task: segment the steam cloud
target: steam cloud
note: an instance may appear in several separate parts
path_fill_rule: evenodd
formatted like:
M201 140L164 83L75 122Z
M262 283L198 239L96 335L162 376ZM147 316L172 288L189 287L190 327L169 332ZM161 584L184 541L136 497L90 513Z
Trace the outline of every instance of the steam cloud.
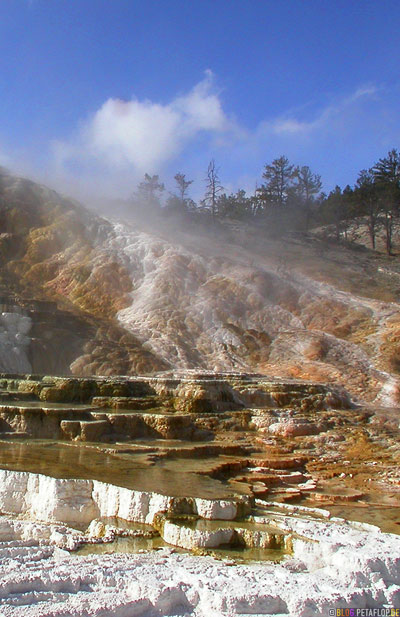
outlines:
M55 147L59 166L65 167L72 163L79 163L87 165L99 164L118 169L129 167L139 173L158 170L165 164L179 155L187 144L201 132L218 135L230 130L230 122L222 109L218 95L213 90L213 74L207 70L205 78L192 89L188 94L177 97L165 105L146 100L140 101L134 98L130 102L112 98L108 99L83 126L75 139L69 142L58 142Z

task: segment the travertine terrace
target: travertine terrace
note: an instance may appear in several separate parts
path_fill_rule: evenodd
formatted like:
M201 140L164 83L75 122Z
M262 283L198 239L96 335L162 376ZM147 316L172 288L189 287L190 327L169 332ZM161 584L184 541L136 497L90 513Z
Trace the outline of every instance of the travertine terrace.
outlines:
M250 507L257 500L313 504L317 503L336 508L353 508L353 517L365 520L372 516L366 504L377 502L388 510L380 515L382 525L393 531L397 530L391 516L391 506L398 505L396 494L398 487L396 436L396 421L388 412L355 406L343 389L299 381L286 381L239 373L210 373L188 371L147 377L79 378L1 375L0 427L2 440L1 465L10 469L63 477L103 481L130 489L159 493L178 498L237 498ZM197 515L197 509L188 502L183 513Z
M97 615L146 616L183 614L192 617L275 614L302 617L321 614L346 600L356 606L397 605L400 592L399 537L379 530L396 531L397 451L393 448L390 421L383 422L371 409L356 408L344 390L311 383L266 378L259 375L189 371L142 377L80 378L1 374L0 547L1 564L0 605L4 617ZM355 520L351 524L336 513ZM19 570L10 577L10 566Z
M218 237L165 229L159 220L159 231L104 220L42 186L4 174L2 178L2 217L0 287L0 614L5 617L118 617L183 615L197 617L270 614L312 617L347 602L360 607L395 606L400 604L399 524L398 373L399 308L395 264L343 248L340 255L328 245L323 258L317 236L287 238L282 266L282 241L245 240L245 230L232 227Z

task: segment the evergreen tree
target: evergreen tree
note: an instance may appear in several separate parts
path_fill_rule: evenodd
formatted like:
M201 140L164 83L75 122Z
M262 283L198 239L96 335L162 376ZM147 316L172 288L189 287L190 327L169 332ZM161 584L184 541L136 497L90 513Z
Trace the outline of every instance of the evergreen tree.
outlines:
M134 193L133 198L134 203L137 209L144 210L148 213L160 210L161 206L161 195L165 189L164 184L159 181L159 175L150 175L146 173L143 181L139 184L136 192Z
M385 233L386 252L389 256L392 252L394 217L398 215L400 202L400 156L396 149L392 149L386 157L382 158L370 169L375 183L382 216L382 222Z
M343 222L346 216L345 205L341 188L337 185L334 190L332 190L322 204L320 210L320 214L323 223L334 225L335 230L336 240L340 241L342 232Z
M376 237L379 225L379 218L381 210L381 203L378 197L377 185L374 180L374 176L372 170L362 170L357 180L354 193L357 206L361 214L366 215L368 231L371 243L371 247L375 250L376 246Z
M188 197L187 193L188 187L192 184L193 180L186 180L185 174L177 173L174 177L177 187L177 193L169 195L166 204L166 211L173 214L184 215L189 211L193 211L195 205L192 199Z
M271 164L266 165L262 177L266 181L257 191L258 195L264 204L264 208L271 206L281 207L286 205L292 188L295 175L295 171L294 167L284 155L273 160Z
M174 177L177 185L178 191L178 196L181 202L183 210L186 206L187 198L187 191L189 187L193 182L193 180L186 180L185 174L177 173Z
M227 195L224 193L218 197L216 205L218 216L223 218L226 217L242 220L250 218L252 215L252 207L251 198L246 197L246 193L243 189L239 189L236 194Z
M296 167L294 175L297 181L294 190L299 200L299 204L304 212L305 226L307 231L309 228L313 213L313 207L315 204L316 198L320 192L322 187L321 177L319 175L312 173L308 166L303 166L301 167Z
M396 189L400 189L400 155L396 149L391 149L386 157L382 158L372 167L371 172L376 183L389 185Z

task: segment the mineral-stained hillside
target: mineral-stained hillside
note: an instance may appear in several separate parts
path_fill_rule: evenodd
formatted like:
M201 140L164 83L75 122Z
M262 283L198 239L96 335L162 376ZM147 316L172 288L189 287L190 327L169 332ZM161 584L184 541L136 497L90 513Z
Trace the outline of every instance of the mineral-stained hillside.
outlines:
M85 364L79 369L83 372L97 374L147 372L165 368L166 364L144 348L137 338L120 326L114 318L117 311L128 304L131 285L129 276L120 260L102 250L102 242L112 231L111 225L70 200L65 199L53 191L27 180L2 174L0 178L0 292L3 315L0 320L2 347L0 362L2 369L15 371L31 369L36 372L68 373L72 362L85 353ZM26 334L26 345L21 339L20 325L10 318L13 313L21 314L30 320Z
M21 312L32 320L30 331L17 341L18 327L2 322L3 340L26 355L33 371L81 374L143 373L166 369L202 367L211 370L239 370L344 384L355 397L391 406L398 403L400 322L399 297L400 261L361 249L354 249L324 242L313 235L272 240L245 226L229 226L196 236L196 228L179 232L159 223L114 223L96 216L78 204L32 182L2 174L0 186L0 219L1 291L4 313ZM9 355L3 353L1 371L11 370Z

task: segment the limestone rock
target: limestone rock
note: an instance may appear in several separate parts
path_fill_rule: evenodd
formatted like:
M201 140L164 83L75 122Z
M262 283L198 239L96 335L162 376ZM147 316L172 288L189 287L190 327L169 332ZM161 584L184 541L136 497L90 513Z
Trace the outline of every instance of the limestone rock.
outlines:
M316 423L309 422L308 420L295 419L293 418L274 423L269 425L268 429L270 433L284 437L292 437L310 435L315 435L319 433L320 429Z

